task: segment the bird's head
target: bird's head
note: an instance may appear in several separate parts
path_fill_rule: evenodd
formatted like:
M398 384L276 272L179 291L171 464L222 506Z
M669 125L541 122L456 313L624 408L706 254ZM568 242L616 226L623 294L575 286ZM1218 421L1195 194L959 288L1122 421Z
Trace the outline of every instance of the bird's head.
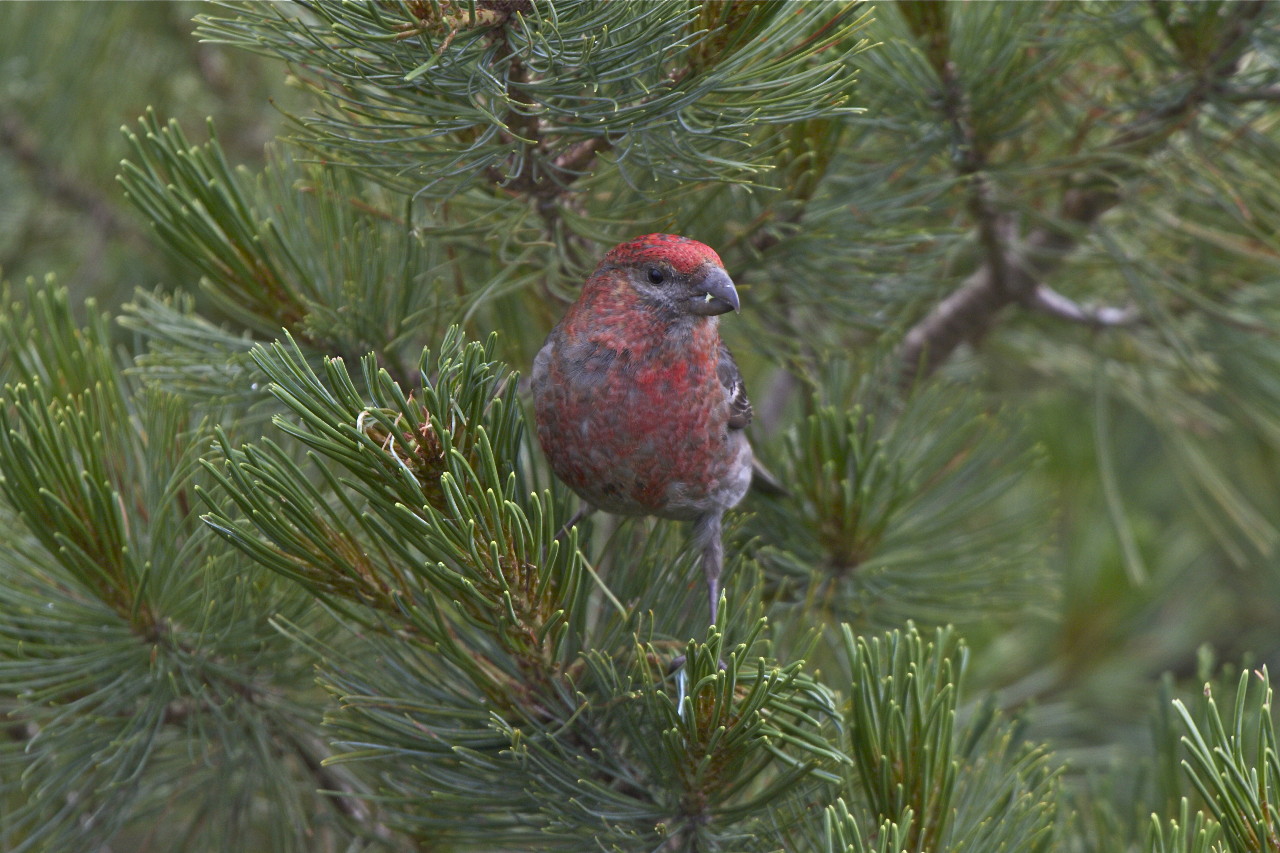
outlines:
M702 243L688 238L667 234L649 234L616 246L606 254L597 270L596 275L614 272L621 273L627 283L644 302L679 315L711 316L739 310L740 303L736 289L716 252Z

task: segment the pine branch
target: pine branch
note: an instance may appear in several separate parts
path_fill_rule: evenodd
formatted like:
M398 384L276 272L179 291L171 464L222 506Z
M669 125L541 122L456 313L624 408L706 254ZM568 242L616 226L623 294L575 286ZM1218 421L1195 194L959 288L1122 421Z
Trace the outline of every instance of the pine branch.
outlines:
M1073 315L1089 317L1090 312L1076 312L1048 291L1045 280L1066 262L1089 228L1104 214L1122 201L1117 182L1139 174L1136 165L1095 176L1065 192L1055 223L1035 229L1022 245L1001 250L983 204L976 209L985 257L981 264L958 288L933 307L905 335L898 354L903 388L908 388L935 372L962 343L980 338L1008 305L1028 304L1039 310L1076 321ZM1202 106L1236 73L1251 22L1261 14L1267 4L1256 1L1231 6L1232 20L1219 34L1219 42L1206 69L1176 102L1149 111L1118 130L1097 155L1134 158L1149 156L1195 118ZM1095 325L1103 316L1128 320L1125 308L1093 311Z
M845 782L844 803L866 802L859 822L841 804L827 814L828 845L857 826L892 826L907 850L1050 850L1056 817L1059 772L1045 751L1020 743L1008 726L998 720L989 705L960 726L957 715L968 651L945 629L926 639L914 627L867 639L857 637L844 625L844 654L851 674L850 697L845 717L846 748L856 771Z
M870 371L848 395L839 393L838 364L833 363L829 372L814 381L830 397L819 394L807 406L815 411L787 433L779 473L793 497L781 507L764 501L757 511L763 543L757 555L768 573L770 602L783 611L796 607L798 617L811 622L815 616L864 628L892 626L908 619L937 625L957 621L956 604L966 600L965 617L984 622L1046 601L1041 572L1042 507L1014 498L1020 513L1005 513L996 507L1019 490L1019 474L1037 466L1035 455L1025 451L1000 414L980 411L965 389L928 388L905 401L887 400L885 379Z
M1147 828L1145 853L1222 853L1220 825L1209 820L1201 810L1191 816L1187 799L1183 797L1180 801L1178 817L1169 819L1166 827L1154 813Z
M450 213L423 224L433 239L424 240L390 211L397 202L363 184L353 172L299 165L288 157L272 155L267 169L257 177L229 163L212 130L207 144L192 145L176 122L163 123L148 111L136 132L127 132L135 156L122 165L121 182L130 201L149 219L164 246L193 267L217 305L230 317L259 336L275 336L283 326L318 359L323 354L339 354L353 360L372 350L398 381L412 383L411 362L426 341L443 337L448 326L531 281L541 271L523 261L536 250L524 245L498 256L479 245L492 231L497 200L470 195L456 200ZM165 309L158 300L139 299L128 322L152 336L163 353L144 362L149 367L165 361L170 379L198 389L204 377L191 374L215 372L230 359L243 365L254 339L210 332L210 321ZM470 275L455 289L437 285L444 276L460 276L465 269ZM244 396L247 389L222 387L223 393Z
M1174 706L1188 733L1182 740L1189 754L1183 766L1219 824L1230 850L1280 850L1280 812L1275 801L1280 791L1280 755L1272 712L1272 696L1267 669L1258 670L1241 673L1234 699L1234 710L1225 721L1210 687L1206 685L1200 714L1194 716L1182 700L1175 700ZM1249 688L1254 680L1261 685L1256 691Z
M122 829L166 808L179 835L191 830L203 813L220 814L219 841L233 844L259 830L275 849L287 849L304 831L312 785L302 784L279 748L287 732L316 725L319 714L291 702L300 681L309 681L305 664L260 618L265 609L287 615L305 612L311 602L243 576L242 569L195 514L192 500L209 434L186 403L172 396L139 389L121 374L101 316L85 329L75 327L64 293L32 286L0 316L7 380L0 406L0 493L12 509L0 555L0 694L18 725L0 750L6 771L0 791L19 798L0 828L0 844L7 849L87 849L107 842ZM238 815L229 802L258 796L273 804L272 823L262 826L252 814Z
M687 691L675 693L664 674L671 656L649 641L643 613L679 613L684 607L647 605L661 596L687 599L690 584L641 578L645 594L628 610L619 605L593 617L588 596L598 581L577 550L575 534L557 541L550 495L522 493L514 469L522 421L503 368L490 360L492 345L467 344L454 332L432 367L423 360L424 384L408 396L366 357L361 390L336 360L317 375L295 345L256 350L255 359L291 416L276 423L336 471L319 471L335 500L326 500L294 461L269 446L222 447L227 464L211 467L227 505L208 492L213 527L255 561L303 585L359 626L383 665L375 667L317 648L328 660L329 684L349 710L338 724L352 751L340 758L427 762L442 798L459 797L458 803L434 802L435 814L458 807L486 819L449 830L458 837L500 837L498 817L515 805L550 838L616 838L620 846L665 837L677 846L717 844L764 804L811 789L845 759L830 746L824 726L834 713L833 699L796 664L778 667L758 657L762 620L731 648L720 635L685 644ZM417 834L417 804L392 805L392 824ZM586 818L606 810L614 816L607 831ZM523 829L512 826L509 843L530 844ZM457 766L463 746L470 774ZM669 571L689 574L685 559ZM395 784L415 788L402 773Z
M835 803L825 808L824 823L823 853L900 853L908 849L907 831L914 815L908 812L905 818L906 829L891 821L885 820L871 832L864 831L843 798L838 798Z
M749 180L764 166L750 139L754 128L843 112L846 65L827 48L848 43L860 24L852 5L791 7L777 2L710 4L706 11L668 3L629 4L562 2L558 4L478 4L475 22L446 2L363 9L315 3L307 20L244 5L235 19L204 18L201 32L214 39L281 56L308 69L331 107L323 117L299 121L308 133L307 143L413 194L447 198L482 173L490 183L552 195L588 168L595 155L608 149L633 187L648 186L655 177L689 181Z

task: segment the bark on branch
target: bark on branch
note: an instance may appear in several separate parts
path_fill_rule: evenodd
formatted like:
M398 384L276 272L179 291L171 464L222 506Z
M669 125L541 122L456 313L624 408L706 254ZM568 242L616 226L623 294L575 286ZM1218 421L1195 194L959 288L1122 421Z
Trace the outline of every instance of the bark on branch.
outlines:
M1116 307L1112 306L1092 306L1082 305L1045 285L1039 285L1025 302L1024 307L1064 320L1096 327L1106 327L1127 326L1137 324L1141 319L1141 314L1135 306Z

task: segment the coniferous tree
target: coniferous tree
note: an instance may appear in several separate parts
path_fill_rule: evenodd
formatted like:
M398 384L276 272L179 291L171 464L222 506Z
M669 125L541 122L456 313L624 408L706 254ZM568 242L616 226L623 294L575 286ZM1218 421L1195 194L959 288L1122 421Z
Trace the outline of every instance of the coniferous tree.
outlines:
M558 0L373 0L359 3L233 4L198 10L198 42L257 54L303 92L261 168L238 166L223 118L200 137L162 105L126 126L120 187L172 264L162 288L142 291L114 319L46 281L6 285L0 328L0 701L0 846L10 849L812 850L816 851L1267 850L1280 832L1271 801L1280 778L1265 665L1277 650L1278 326L1280 8L1271 3L895 4ZM672 522L594 518L558 537L575 506L529 438L520 373L599 256L613 243L653 230L686 234L716 247L742 291L743 311L722 324L757 405L752 441L788 494L753 496L728 518L724 623L710 627L689 532ZM36 167L38 124L15 134L13 93L0 99L0 153L61 201L93 199L104 235L136 230L125 208ZM23 12L27 40L57 50L66 33Z

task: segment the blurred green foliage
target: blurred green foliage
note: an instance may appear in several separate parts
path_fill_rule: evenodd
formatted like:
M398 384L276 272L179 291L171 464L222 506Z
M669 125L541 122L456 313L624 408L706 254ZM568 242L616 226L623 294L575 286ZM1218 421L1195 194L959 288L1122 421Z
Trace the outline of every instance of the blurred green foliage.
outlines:
M10 281L53 274L75 291L77 304L90 296L117 307L140 287L148 289L173 278L174 268L151 237L149 223L124 202L114 179L129 147L119 128L134 121L149 107L197 128L210 115L225 129L224 141L233 160L257 167L263 162L264 145L279 134L283 120L271 104L299 103L297 91L287 86L278 68L249 55L212 48L193 37L193 17L200 9L199 3L83 3L54 1L7 3L0 12L0 193L0 269Z

